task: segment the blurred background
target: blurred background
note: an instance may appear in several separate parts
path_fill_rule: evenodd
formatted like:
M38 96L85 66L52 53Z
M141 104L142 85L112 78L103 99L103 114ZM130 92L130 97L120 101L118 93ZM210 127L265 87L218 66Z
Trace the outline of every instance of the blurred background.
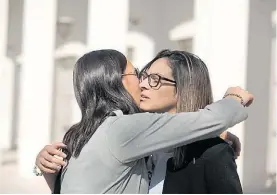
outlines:
M276 193L276 167L277 93L276 36L276 0L90 0L0 0L0 152L0 193L50 193L42 177L35 177L32 173L36 155L45 145L57 141L61 141L65 132L69 127L80 119L80 115L73 92L72 83L72 68L77 59L87 51L105 48L113 48L124 52L136 67L141 68L161 50L166 48L190 51L200 56L206 63L210 72L215 100L221 99L227 87L234 85L245 88L254 94L256 99L253 105L249 110L249 117L247 121L234 127L230 131L237 135L242 143L242 152L240 157L237 161L238 170L245 193Z

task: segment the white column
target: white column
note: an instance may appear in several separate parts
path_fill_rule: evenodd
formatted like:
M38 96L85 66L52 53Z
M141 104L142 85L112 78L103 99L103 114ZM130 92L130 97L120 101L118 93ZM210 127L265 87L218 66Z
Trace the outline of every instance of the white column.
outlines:
M126 43L128 27L129 15L129 0L121 0L117 1L111 0L89 0L88 9L88 34L87 32L88 48L89 50L104 49L115 49L124 53L125 53L126 49Z
M244 192L249 193L258 193L264 190L267 176L266 169L266 153L268 145L269 120L270 106L269 102L270 96L270 62L272 35L271 14L273 10L273 1L247 0L227 0L223 1L219 0L196 0L196 6L195 10L197 26L196 24L195 53L200 55L206 62L210 72L214 92L215 100L220 99L224 93L227 87L237 85L246 88L254 94L256 99L254 103L248 110L249 116L246 122L235 126L231 129L240 139L242 143L242 151L241 156L237 161L239 174L244 188Z
M271 1L249 0L250 5L249 20L248 26L249 30L248 37L247 78L247 87L255 96L255 103L248 109L249 117L245 123L244 150L243 185L244 185L245 193L262 193L265 189L265 184L268 177L266 167L267 152L269 145L269 141L268 137L270 130L270 91L271 61L273 31L271 19L272 12L275 8L275 1Z
M270 118L269 127L268 144L266 164L267 172L269 176L268 179L266 183L266 187L270 187L272 184L273 179L272 174L276 174L276 148L277 120L276 122L277 114L277 78L276 49L276 35L273 35L272 40L271 62L271 66L270 85L270 97L269 101L270 107ZM276 29L276 23L275 16L276 12L272 12L272 27Z
M30 176L35 162L35 158L39 150L50 141L52 101L53 71L54 69L54 52L56 29L56 0L24 0L23 31L23 55L22 76L20 100L19 129L18 145L19 147L19 171L22 176Z
M0 142L0 148L9 148L11 143L12 121L13 101L14 69L14 65L11 60L6 57L7 40L8 24L8 20L9 0L0 1L0 89L1 93L0 98L0 127L1 131Z
M207 64L210 74L214 96L215 100L221 99L228 87L233 86L240 86L244 88L246 87L247 52L248 28L249 0L240 1L242 0L195 0L195 5L196 35L194 41L194 53L200 56ZM232 128L232 132L236 134L243 143L244 127L243 123L242 123ZM242 174L243 164L242 162L244 153L242 149L241 157L237 160L238 170L241 180L243 180Z
M0 17L1 15L0 20L0 51L1 57L5 56L7 43L7 39L8 23L8 16L9 4L9 0L4 0L0 1Z
M6 103L7 99L5 93L7 91L2 92L3 87L6 90L5 85L7 84L6 81L7 78L3 79L4 76L5 78L6 72L6 68L10 65L6 63L6 50L5 50L7 43L8 18L8 5L9 1L7 0L2 0L4 1L0 1L0 89L1 93L0 94L0 106L1 110L0 111L0 129L1 133L0 142L0 172L1 174L2 162L2 150L4 147L3 141L5 141L6 135L5 137L6 132L10 130L10 122L7 113L4 111L7 111L7 108L8 104L6 107L7 101ZM2 180L3 178L0 173L0 183L3 183ZM1 192L1 184L0 185L0 194Z

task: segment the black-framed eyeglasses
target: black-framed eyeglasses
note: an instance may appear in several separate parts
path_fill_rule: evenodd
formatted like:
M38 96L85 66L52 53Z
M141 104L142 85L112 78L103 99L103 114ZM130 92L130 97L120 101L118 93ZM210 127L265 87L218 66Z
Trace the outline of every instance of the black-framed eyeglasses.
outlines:
M161 80L167 81L171 83L175 86L176 85L176 81L172 80L155 73L153 74L147 74L147 72L143 71L145 72L143 72L139 75L140 81L141 82L147 78L148 78L148 82L150 87L155 89L159 89L162 85L166 85L166 83L162 83Z
M133 73L126 73L121 75L123 76L134 75L138 77L139 79L139 69L137 68L135 68Z

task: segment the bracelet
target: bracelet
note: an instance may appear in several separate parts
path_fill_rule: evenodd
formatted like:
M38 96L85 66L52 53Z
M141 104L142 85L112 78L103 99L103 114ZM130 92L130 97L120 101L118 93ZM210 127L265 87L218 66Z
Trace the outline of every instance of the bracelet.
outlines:
M243 104L244 106L244 102L243 99L240 95L231 93L232 94L228 94L224 95L223 99L224 98L226 98L228 96L234 96L240 98L242 106Z
M33 171L33 173L37 176L42 176L42 173L40 169L36 166L34 166Z

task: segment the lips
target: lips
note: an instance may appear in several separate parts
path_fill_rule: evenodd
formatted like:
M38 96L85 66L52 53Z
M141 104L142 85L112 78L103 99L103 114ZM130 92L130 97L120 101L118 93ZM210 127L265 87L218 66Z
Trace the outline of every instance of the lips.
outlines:
M140 100L142 101L148 99L149 99L149 97L143 94L141 94Z

